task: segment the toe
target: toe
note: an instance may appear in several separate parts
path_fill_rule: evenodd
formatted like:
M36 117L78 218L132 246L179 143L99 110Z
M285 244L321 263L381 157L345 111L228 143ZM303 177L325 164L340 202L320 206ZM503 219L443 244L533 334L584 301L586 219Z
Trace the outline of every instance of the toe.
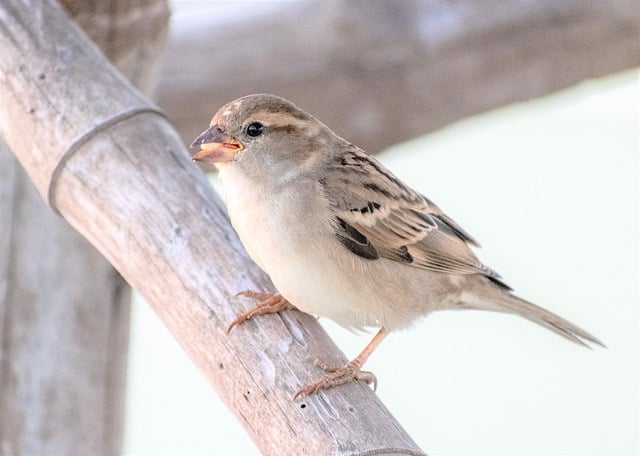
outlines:
M255 306L238 315L228 327L226 331L228 335L232 331L234 327L239 325L255 316L276 313L288 309L292 307L285 298L278 294L261 293L247 290L238 293L236 296L243 296L260 300Z
M293 398L295 400L300 396L313 394L322 389L328 389L356 380L362 381L368 384L374 384L374 392L377 387L377 380L373 372L363 371L357 365L350 363L344 366L340 366L336 367L328 364L316 358L313 363L327 372L327 374L319 380L306 386L296 393Z
M311 359L314 365L318 367L326 372L330 373L335 372L345 367L345 366L338 364L334 364L326 362L325 361L321 359L316 357Z

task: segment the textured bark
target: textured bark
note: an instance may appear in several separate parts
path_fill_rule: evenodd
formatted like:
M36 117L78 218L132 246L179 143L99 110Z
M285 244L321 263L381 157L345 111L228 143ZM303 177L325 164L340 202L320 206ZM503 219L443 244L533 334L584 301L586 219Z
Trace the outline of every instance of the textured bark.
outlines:
M122 443L130 299L129 287L103 256L65 221L50 210L5 144L0 142L0 454L105 454L120 454ZM56 127L65 106L51 118L37 111L38 99L58 98L64 103L66 93L47 90L46 78L65 78L65 71L56 53L50 53L46 62L37 60L50 48L56 36L44 34L51 28L46 6L3 1L0 12L9 15L0 20L2 111L27 109L31 118L46 125L54 137L59 131ZM137 16L143 8L152 18L164 9L164 21L157 20L145 28L137 26L127 32L136 36L135 45L129 49L112 47L122 31L112 25L132 16L125 7L109 8L113 1L77 2L75 13L90 19L87 9L100 7L108 12L96 24L105 24L109 32L95 36L98 44L110 54L133 81L149 91L162 39L167 30L168 10L165 1L147 2L131 8ZM2 116L1 134L9 138L18 134L24 147L34 147L36 126L30 123L25 129L15 128L12 120ZM9 82L20 76L31 77L40 90L31 94L16 92L17 101L11 101ZM82 91L81 86L69 84L68 91ZM144 49L138 52L134 63L131 49ZM95 24L89 28L95 33L101 29Z
M153 94L161 67L157 62L163 50L168 31L170 13L167 0L60 0L60 2L114 66L147 95Z
M157 99L187 144L208 123L214 111L225 102L247 93L270 92L286 97L324 121L338 133L372 153L436 129L462 118L507 104L541 96L585 80L640 65L640 4L635 0L613 0L604 2L503 0L484 2L474 0L373 2L369 0L285 3L259 7L253 2L233 6L233 11L210 11L202 4L200 14L184 14L174 20Z
M5 0L0 7L0 53L9 58L0 60L0 131L45 199L109 259L131 285L138 288L241 421L260 449L267 454L423 454L370 389L356 382L294 403L292 394L320 374L306 359L317 354L330 361L346 361L312 317L295 312L261 319L259 326L251 321L227 337L224 327L247 302L232 298L235 292L244 288L269 289L269 281L247 257L224 215L225 211L203 174L192 164L175 132L144 98L113 70L51 1L44 1L38 17L38 33L31 33L34 13L16 0Z
M49 209L5 146L0 154L0 184L2 211L0 257L2 261L2 293L0 300L1 369L0 374L0 454L72 454L77 451L83 454L118 454L121 445L129 314L129 292L122 279L95 249L63 220Z

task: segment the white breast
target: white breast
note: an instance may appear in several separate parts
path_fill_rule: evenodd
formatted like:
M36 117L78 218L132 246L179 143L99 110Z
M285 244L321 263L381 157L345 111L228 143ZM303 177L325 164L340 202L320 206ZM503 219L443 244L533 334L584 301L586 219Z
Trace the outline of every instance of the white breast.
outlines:
M405 326L436 306L438 291L429 299L427 275L436 274L395 263L393 268L388 267L390 260L366 260L347 250L337 239L330 223L331 217L324 198L311 183L302 186L298 181L294 190L286 186L274 191L247 178L233 166L224 166L219 173L224 187L224 195L231 221L251 258L270 276L278 291L298 309L309 314L327 317L348 328L361 328L369 326L385 326L390 329Z
M297 251L304 246L308 238L314 235L313 231L329 231L328 216L325 224L319 224L313 220L319 217L317 208L323 208L323 203L319 201L320 196L310 186L294 191L290 185L275 189L276 185L262 185L248 178L234 166L224 166L219 173L224 187L224 197L232 224L252 259L266 272L272 277L282 263L293 261ZM309 212L309 206L314 206L317 210Z

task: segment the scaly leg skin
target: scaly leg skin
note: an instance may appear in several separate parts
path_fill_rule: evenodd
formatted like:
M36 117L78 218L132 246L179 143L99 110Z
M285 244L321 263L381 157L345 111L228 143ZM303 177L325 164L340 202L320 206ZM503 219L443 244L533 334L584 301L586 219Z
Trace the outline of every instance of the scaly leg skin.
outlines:
M373 339L357 357L343 367L328 364L318 359L314 360L314 364L327 372L327 374L319 380L304 387L294 395L293 400L303 395L307 396L316 392L322 389L328 389L356 380L360 380L369 384L373 383L375 392L377 385L377 380L374 374L370 372L361 370L361 368L371 354L386 336L389 331L382 327Z
M263 293L247 290L236 293L236 296L243 296L259 300L257 305L238 315L228 327L225 333L229 334L234 327L239 325L255 316L276 313L285 310L294 308L286 299L279 294Z

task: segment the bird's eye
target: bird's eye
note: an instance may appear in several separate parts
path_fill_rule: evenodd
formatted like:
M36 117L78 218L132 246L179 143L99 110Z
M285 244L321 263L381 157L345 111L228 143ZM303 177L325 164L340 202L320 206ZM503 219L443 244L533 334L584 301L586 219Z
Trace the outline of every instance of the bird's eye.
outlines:
M252 122L246 127L246 131L247 135L252 137L256 137L262 134L263 130L263 126L261 123L257 122Z

